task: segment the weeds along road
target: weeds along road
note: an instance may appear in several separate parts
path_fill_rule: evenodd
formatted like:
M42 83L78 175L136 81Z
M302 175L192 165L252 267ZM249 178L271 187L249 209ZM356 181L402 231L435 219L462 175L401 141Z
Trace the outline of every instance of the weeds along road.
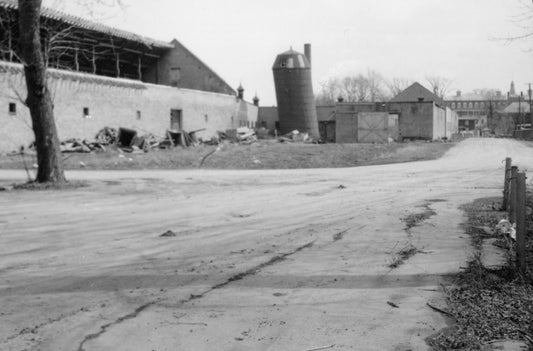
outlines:
M523 169L533 169L532 150L516 141L496 139L470 139L451 149L445 157L435 161L340 169L249 171L198 170L194 171L70 172L67 178L90 180L90 187L61 191L9 191L0 194L0 350L306 350L318 348L336 350L427 350L424 339L447 325L444 316L425 305L443 298L441 285L467 261L471 252L468 238L459 227L464 218L459 206L476 198L501 195L504 157L509 156ZM24 171L0 171L0 180L25 179Z

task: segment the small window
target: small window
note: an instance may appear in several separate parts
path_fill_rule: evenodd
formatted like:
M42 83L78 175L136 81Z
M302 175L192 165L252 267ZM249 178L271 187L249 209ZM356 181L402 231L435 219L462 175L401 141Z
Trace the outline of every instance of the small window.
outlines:
M178 87L178 85L181 79L181 68L179 67L171 67L170 70L170 78L169 76L170 81L170 85L174 87Z
M204 115L205 120L206 124L208 122L209 118L207 114Z
M142 111L138 110L136 112L136 119L139 120L141 119L141 112Z
M83 117L85 118L89 118L91 117L89 112L89 108L88 107L84 107L83 110Z
M9 114L11 115L15 115L16 113L16 103L9 103Z

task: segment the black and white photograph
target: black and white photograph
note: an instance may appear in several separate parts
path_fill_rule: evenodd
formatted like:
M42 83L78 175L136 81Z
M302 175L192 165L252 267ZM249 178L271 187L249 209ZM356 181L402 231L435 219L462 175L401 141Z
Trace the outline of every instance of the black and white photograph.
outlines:
M533 174L533 0L38 0L0 0L0 351L490 351L533 351Z

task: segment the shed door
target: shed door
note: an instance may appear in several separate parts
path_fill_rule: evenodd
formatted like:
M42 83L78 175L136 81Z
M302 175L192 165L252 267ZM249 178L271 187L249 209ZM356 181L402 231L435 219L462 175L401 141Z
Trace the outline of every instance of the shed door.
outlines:
M170 128L172 130L181 131L182 129L182 110L176 109L171 109L171 113Z
M389 118L388 113L363 113L358 113L358 142L365 143L388 143L389 134L388 129L389 125Z

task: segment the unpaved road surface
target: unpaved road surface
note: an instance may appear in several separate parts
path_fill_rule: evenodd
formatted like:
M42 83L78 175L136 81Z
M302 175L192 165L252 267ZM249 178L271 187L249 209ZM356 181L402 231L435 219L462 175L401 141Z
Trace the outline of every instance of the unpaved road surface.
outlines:
M249 171L194 170L190 171L69 172L68 179L88 179L90 187L60 191L7 191L0 194L0 350L313 350L427 350L425 338L447 325L444 316L428 307L427 302L437 304L449 275L458 272L472 254L469 242L460 225L464 218L459 206L476 198L501 195L504 157L511 156L522 169L533 169L532 150L513 140L469 139L451 150L444 158L434 161L342 169ZM25 179L24 171L0 171L0 184Z

